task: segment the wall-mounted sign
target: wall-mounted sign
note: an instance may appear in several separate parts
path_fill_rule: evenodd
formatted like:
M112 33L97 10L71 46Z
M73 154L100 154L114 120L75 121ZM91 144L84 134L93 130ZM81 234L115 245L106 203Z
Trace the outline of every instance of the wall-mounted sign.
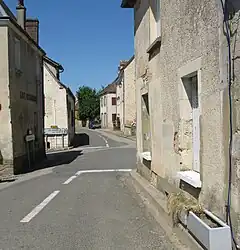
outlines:
M25 138L26 142L35 141L35 135L33 134L29 134L31 135L27 135Z
M35 96L22 91L20 91L20 99L29 100L27 101L37 102L37 97Z

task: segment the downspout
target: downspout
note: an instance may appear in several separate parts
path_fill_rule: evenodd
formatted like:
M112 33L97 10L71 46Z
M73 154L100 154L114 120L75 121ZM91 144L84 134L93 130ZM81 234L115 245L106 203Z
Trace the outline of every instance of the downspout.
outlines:
M124 77L125 73L124 75L124 69L123 71L122 78L123 92L123 133L125 129L125 82Z

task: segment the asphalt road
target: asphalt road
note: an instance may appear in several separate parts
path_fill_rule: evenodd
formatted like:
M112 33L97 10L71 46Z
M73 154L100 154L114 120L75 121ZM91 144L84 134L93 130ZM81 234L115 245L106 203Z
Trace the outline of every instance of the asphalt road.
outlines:
M126 139L104 133L100 133L96 131L82 130L78 136L85 139L84 143L71 151L49 154L47 164L44 169L21 176L16 182L9 184L0 184L0 249L4 250L11 249L61 249L65 250L72 249L130 249L175 249L170 243L163 230L148 213L136 194L126 186L124 180L129 177L129 171L135 167L136 155L134 142Z

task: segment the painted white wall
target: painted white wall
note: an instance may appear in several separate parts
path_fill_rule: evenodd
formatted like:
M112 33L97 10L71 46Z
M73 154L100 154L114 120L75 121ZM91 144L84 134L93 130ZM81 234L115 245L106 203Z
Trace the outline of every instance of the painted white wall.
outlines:
M112 97L116 97L116 94L114 93L110 93L103 95L101 98L102 101L100 101L100 108L101 124L103 128L113 128L112 117L112 115L117 113L117 105L112 105ZM104 98L106 99L106 103L104 105Z
M45 106L45 128L51 128L51 126L56 126L60 128L68 129L68 136L64 136L64 148L70 145L74 137L75 131L74 129L75 125L71 123L72 110L74 116L74 105L75 105L73 97L67 92L66 88L61 85L56 77L55 71L51 72L52 66L45 61L44 64L44 84ZM47 138L53 148L62 147L63 143L62 137ZM68 108L67 102L70 104Z

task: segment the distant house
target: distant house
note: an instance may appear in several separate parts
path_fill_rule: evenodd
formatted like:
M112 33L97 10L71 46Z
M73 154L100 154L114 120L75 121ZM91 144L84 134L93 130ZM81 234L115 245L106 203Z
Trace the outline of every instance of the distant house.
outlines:
M24 172L32 168L35 162L45 157L45 152L43 132L44 122L43 77L42 71L44 51L38 44L38 20L26 19L26 10L22 0L17 7L17 19L2 0L0 2L0 53L1 57L0 64L0 154L0 175L13 174Z
M134 56L128 61L122 61L120 62L119 71L119 80L117 84L116 90L117 102L117 118L119 119L120 123L120 128L122 132L127 135L131 135L132 133L132 125L136 118L136 98L135 75L135 61Z
M117 103L116 96L116 82L114 82L110 84L100 93L100 114L101 124L102 128L113 128L114 124L116 123L117 117L117 111L116 107Z
M44 57L44 84L45 106L45 136L46 144L48 149L69 147L73 142L74 137L75 133L75 97L69 88L64 85L60 80L60 73L63 72L63 67L58 63L47 57Z

